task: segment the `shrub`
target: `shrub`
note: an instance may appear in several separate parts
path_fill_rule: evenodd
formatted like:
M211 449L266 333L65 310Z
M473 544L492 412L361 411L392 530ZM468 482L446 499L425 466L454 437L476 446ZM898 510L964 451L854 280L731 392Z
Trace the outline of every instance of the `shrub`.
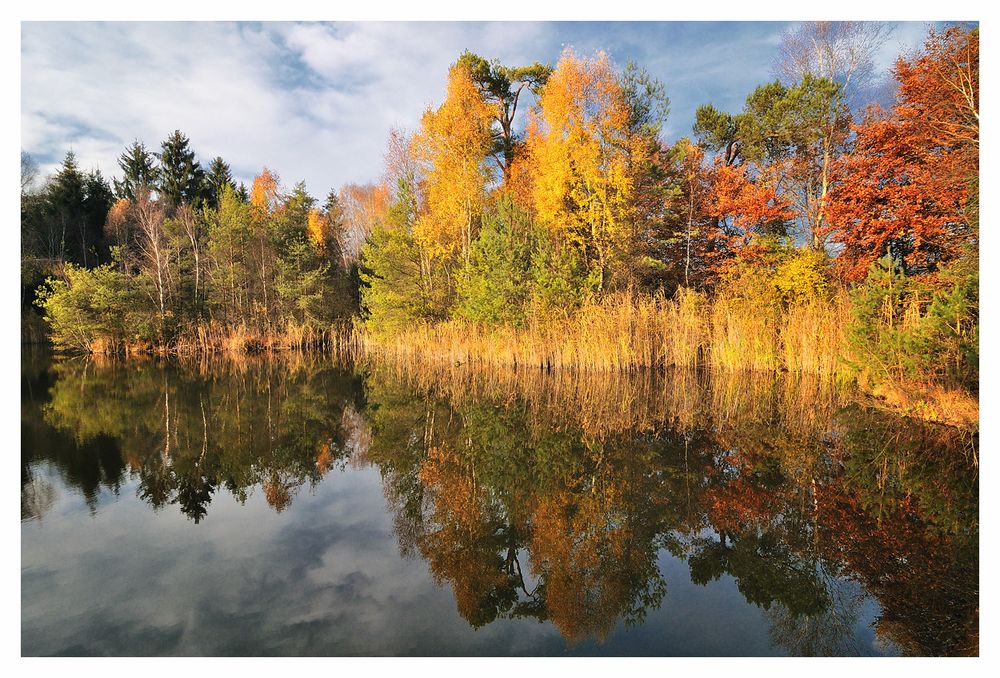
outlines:
M976 391L978 383L978 270L975 261L960 260L941 270L934 277L923 279L905 276L897 261L884 257L872 266L865 281L851 291L852 315L848 333L855 368L879 378L960 384Z
M52 340L56 347L90 351L100 344L115 351L128 341L150 340L156 333L149 320L156 316L147 299L137 292L128 277L111 264L89 269L66 263L63 279L49 278L38 291L38 304L43 310L45 319L52 329Z
M568 245L559 243L548 237L541 237L532 261L531 274L531 283L533 312L536 317L543 320L551 317L560 316L565 317L585 302L593 299L600 285L601 274L600 270L589 270L582 256L574 249Z

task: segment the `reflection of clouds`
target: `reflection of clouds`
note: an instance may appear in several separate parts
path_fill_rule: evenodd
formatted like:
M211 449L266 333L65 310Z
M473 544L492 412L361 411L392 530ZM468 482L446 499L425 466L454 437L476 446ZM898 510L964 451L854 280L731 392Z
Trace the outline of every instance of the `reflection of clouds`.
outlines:
M241 506L224 493L217 496L205 521L196 526L174 511L154 512L125 491L121 502L103 506L93 519L80 512L65 515L61 521L29 524L22 532L22 651L27 654L398 654L557 652L563 646L553 628L532 623L501 622L476 633L455 615L452 592L433 583L422 560L399 558L389 516L385 512L378 471L349 471L328 476L313 495L302 496L279 516L257 495Z
M499 620L475 631L457 615L451 589L434 584L422 559L399 557L377 469L331 473L312 494L300 496L285 512L276 515L258 494L241 506L225 493L218 495L206 520L197 526L174 511L153 512L126 489L120 502L103 505L94 518L82 511L64 513L59 520L25 524L22 539L22 651L26 654L550 654L568 651L552 624L526 620ZM662 552L658 565L669 583L665 606L651 611L644 625L626 630L619 625L604 645L583 641L569 650L575 654L768 654L767 634L758 610L745 603L728 576L703 588L691 584L685 564ZM730 628L723 638L711 629Z

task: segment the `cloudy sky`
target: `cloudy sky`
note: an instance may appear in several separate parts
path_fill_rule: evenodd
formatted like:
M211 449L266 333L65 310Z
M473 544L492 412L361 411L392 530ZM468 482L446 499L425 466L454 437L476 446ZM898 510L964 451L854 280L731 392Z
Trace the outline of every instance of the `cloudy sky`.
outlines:
M137 138L154 148L175 128L187 133L203 165L218 154L230 163L237 178L247 182L264 164L277 172L288 185L302 179L317 197L347 182L366 182L379 176L389 127L415 128L422 111L443 98L447 68L465 48L508 64L555 61L565 45L584 53L605 49L620 66L633 58L666 84L672 108L664 133L668 141L689 133L696 106L708 102L735 112L753 87L773 77L771 70L777 44L791 23L324 23L22 23L21 146L39 162L44 177L71 148L84 168L98 167L107 177L119 175L116 160L126 144ZM920 46L927 27L924 23L898 23L878 59L886 73L897 54Z

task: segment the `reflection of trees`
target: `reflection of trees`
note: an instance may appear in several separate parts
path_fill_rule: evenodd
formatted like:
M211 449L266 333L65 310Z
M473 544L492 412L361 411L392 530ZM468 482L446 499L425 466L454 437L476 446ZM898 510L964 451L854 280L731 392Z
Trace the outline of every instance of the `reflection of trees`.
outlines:
M895 642L905 653L942 655L978 653L978 435L960 434L945 427L896 421L857 409L845 412L842 442L844 469L837 482L822 487L819 504L824 556L861 583L879 600L882 608L877 624L880 635Z
M817 614L799 614L779 602L766 611L769 627L769 634L772 644L783 647L793 656L848 656L860 654L861 650L855 638L855 627L859 619L863 597L851 582L824 576L829 603Z
M271 360L193 365L60 363L51 371L26 363L22 391L22 476L22 519L40 518L55 499L36 462L44 460L95 507L101 491L117 492L129 476L137 479L139 495L155 507L174 505L197 522L206 516L214 493L224 489L243 502L257 487L274 510L284 510L306 483L315 483L336 464L375 465L380 469L401 552L425 559L435 580L452 588L459 613L475 627L506 617L549 619L568 640L606 636L618 622L635 623L667 597L658 562L663 549L685 560L694 583L730 578L747 601L764 609L773 642L795 655L854 654L861 604L869 594L880 604L876 634L906 654L966 654L978 651L978 438L843 406L838 395L811 384L759 376L746 381L681 372L602 376L531 371L394 374L373 367L362 381L321 361Z
M53 505L55 498L55 489L51 483L44 479L33 476L22 480L21 501L21 519L41 519Z
M707 382L694 376L595 379L558 373L550 385L538 374L392 374L375 370L367 382L371 439L363 459L382 468L402 550L425 557L437 581L451 584L460 613L476 627L503 616L548 617L569 640L606 635L618 620L637 621L666 595L656 559L661 548L687 558L693 582L703 584L727 575L747 600L765 610L774 643L797 655L857 654L856 626L864 593L849 580L859 581L883 608L876 631L912 655L976 652L977 581L961 574L978 560L962 544L979 533L972 521L979 484L959 453L946 463L927 461L951 454L956 435L920 433L907 445L898 434L919 426L868 413L881 422L881 431L853 410L838 417L836 404L807 384L798 390L781 381ZM909 454L908 459L873 465L862 445ZM949 621L955 637L930 637L925 631ZM907 530L887 519L894 509L907 515ZM861 481L865 467L878 489L877 495ZM917 552L932 552L936 564L925 563Z
M559 429L528 417L529 409L524 403L467 402L455 410L446 400L416 395L396 381L373 378L368 383L372 440L365 457L382 469L402 548L424 556L437 580L451 583L460 613L477 627L504 615L550 618L569 639L605 635L618 618L636 621L662 598L665 588L656 563L657 555L672 527L685 521L684 470L664 464L662 445L650 443L640 450L631 436L613 435L600 441L584 437L578 429ZM673 450L682 459L682 445Z
M27 351L22 360L21 427L22 450L21 457L22 519L41 518L55 500L54 492L45 481L36 475L34 466L39 457L45 457L57 467L67 483L78 488L91 509L95 509L101 489L117 492L121 483L125 467L116 441L101 434L95 434L92 439L78 443L65 432L46 425L41 410L53 381L53 375L47 371L47 362L44 357Z
M155 362L99 365L89 362L63 362L54 366L56 378L48 390L49 402L40 409L53 430L70 434L74 440L45 448L36 445L36 454L45 455L87 494L99 483L117 489L127 473L139 478L138 495L155 507L174 505L197 523L206 515L214 493L223 488L243 502L257 485L270 505L279 512L288 506L298 488L307 482L315 482L344 455L342 419L346 401L356 393L354 378L332 368L291 362L263 360L252 364L218 363L209 371L205 365L180 366ZM72 472L76 468L101 469L101 477L92 481L84 474Z
M779 603L794 614L815 615L828 606L828 594L818 576L817 554L812 546L812 503L807 486L789 481L777 456L738 452L724 454L717 458L717 464L705 470L709 481L704 496L708 520L719 538L698 536L691 540L692 551L689 560L693 582L704 584L725 574L734 578L740 591L748 601L767 610L774 603Z
M892 641L908 654L935 655L976 654L978 647L978 540L941 534L921 519L913 501L904 499L890 510L883 504L881 516L866 512L856 496L849 493L843 485L833 485L821 495L824 558L842 568L843 573L862 583L882 606L876 626L880 636Z

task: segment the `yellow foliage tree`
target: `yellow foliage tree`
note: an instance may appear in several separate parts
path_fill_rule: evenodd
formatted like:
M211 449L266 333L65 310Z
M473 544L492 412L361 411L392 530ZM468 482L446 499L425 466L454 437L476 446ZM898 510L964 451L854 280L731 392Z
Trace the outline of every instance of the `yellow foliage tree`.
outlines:
M634 236L634 226L630 214L634 185L630 162L631 136L629 127L630 113L623 89L608 56L601 51L593 58L579 57L568 47L563 53L541 96L540 105L529 123L528 143L534 169L533 196L539 220L557 233L559 237L579 248L599 273L599 284L604 287L606 271L615 257L630 249Z
M426 206L414 226L414 237L431 259L447 259L460 252L467 257L480 212L486 196L486 188L492 179L492 167L487 161L492 141L491 131L492 109L484 101L472 78L467 65L456 64L449 72L446 100L438 109L425 111L419 132L413 138L413 152L421 167Z
M307 236L315 251L319 254L325 256L327 253L327 243L333 236L330 223L326 216L319 210L314 208L309 210L307 225Z
M251 194L251 203L256 209L266 213L270 212L280 203L279 186L279 177L265 166L260 173L255 178L253 182Z

